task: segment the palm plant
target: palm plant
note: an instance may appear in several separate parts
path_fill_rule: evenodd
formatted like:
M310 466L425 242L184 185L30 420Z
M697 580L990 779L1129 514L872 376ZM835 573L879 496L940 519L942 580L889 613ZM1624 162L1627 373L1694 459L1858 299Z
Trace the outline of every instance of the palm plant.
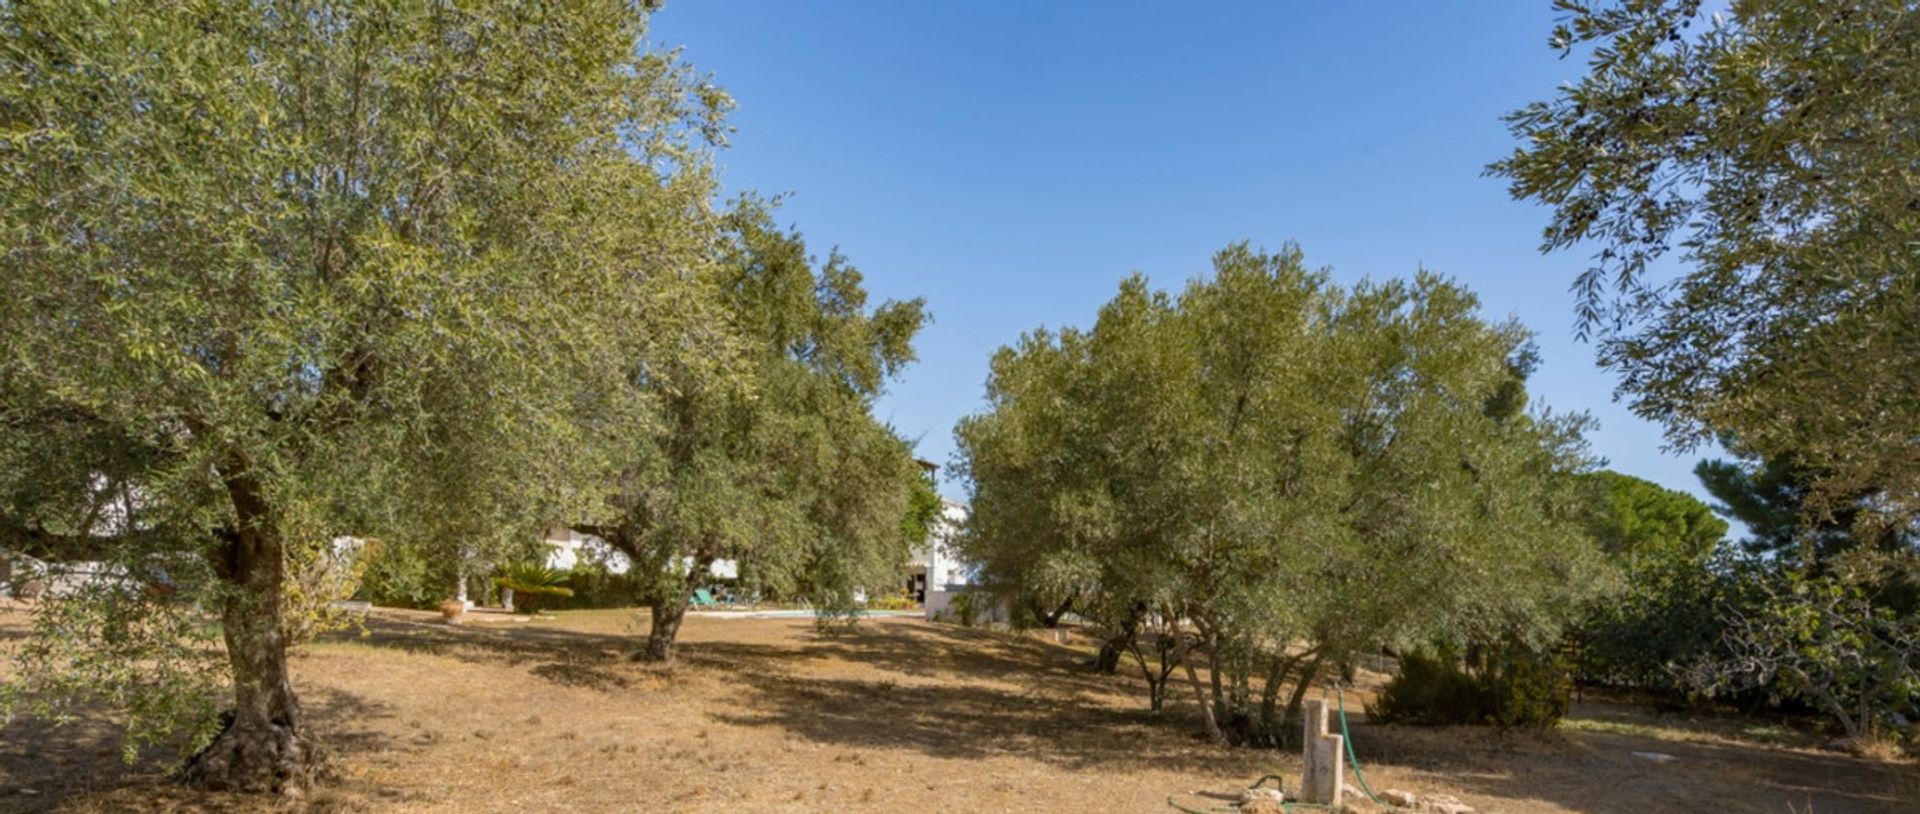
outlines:
M522 562L505 566L493 582L506 593L505 605L510 609L514 608L513 597L517 595L525 599L544 596L571 597L574 592L567 584L568 572L537 562ZM522 601L523 609L531 610L531 602Z

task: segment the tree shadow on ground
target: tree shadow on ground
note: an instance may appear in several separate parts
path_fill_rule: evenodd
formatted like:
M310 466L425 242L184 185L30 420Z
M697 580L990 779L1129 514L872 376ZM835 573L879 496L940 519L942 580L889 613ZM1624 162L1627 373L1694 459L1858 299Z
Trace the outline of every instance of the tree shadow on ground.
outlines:
M1201 740L1198 711L1185 684L1173 687L1166 713L1148 713L1142 679L1124 668L1119 675L1099 675L1086 666L1086 652L1016 634L906 621L868 621L826 632L802 630L773 644L710 639L725 634L711 629L681 641L679 663L669 670L630 662L637 635L539 625L487 628L402 619L373 619L364 642L376 646L530 666L532 674L559 684L608 692L632 692L643 676L649 691L670 702L678 679L718 679L736 700L724 711L707 713L717 724L766 729L822 745L908 751L942 759L981 760L1011 755L1074 771L1124 772L1149 769L1255 777L1273 769L1274 752L1256 749L1219 750ZM1384 775L1432 776L1460 794L1546 802L1581 812L1714 811L1888 812L1910 810L1914 783L1901 791L1901 770L1848 757L1743 745L1679 742L1629 734L1565 732L1541 736L1501 735L1479 728L1437 730L1375 725L1353 708L1355 746L1364 765L1382 765ZM1679 758L1663 764L1633 753L1660 752Z
M1084 669L1089 657L1078 651L1025 636L986 629L915 623L868 624L822 634L799 650L804 656L833 658L864 664L915 678L957 673L1006 679L1040 670L1055 687L1064 683L1079 691L1110 688L1111 680Z
M374 614L367 617L358 628L327 637L325 641L357 643L410 652L438 655L478 656L512 665L551 661L559 654L586 661L612 661L620 659L633 649L633 643L626 637L610 634L583 632L527 623L498 623L455 625L389 614Z
M1424 728L1360 723L1353 727L1354 746L1363 765L1380 765L1438 776L1459 792L1513 800L1539 800L1577 811L1599 814L1656 811L1801 812L1877 814L1920 810L1911 794L1919 785L1901 775L1915 769L1835 754L1819 754L1758 745L1681 741L1629 734L1563 731L1540 734L1500 733L1481 727Z
M865 748L909 750L937 758L970 759L1016 756L1072 770L1123 772L1147 769L1216 772L1239 765L1256 774L1273 753L1250 749L1224 752L1204 743L1197 714L1176 704L1160 714L1148 711L1144 689L1128 677L1097 674L1087 665L1085 653L1023 636L941 625L897 624L865 626L816 640L800 649L807 657L837 659L861 667L855 677L813 677L784 672L758 675L742 691L741 710L714 715L717 721L736 726L771 727L816 743ZM696 658L724 665L740 657L729 644L699 646ZM1129 694L1137 704L1115 703Z
M1037 664L1051 668L1075 665L1085 657L1069 649L987 630L871 621L800 634L795 645L759 645L720 641L681 641L676 647L678 664L670 668L634 664L631 656L641 643L639 635L582 631L534 623L502 623L451 625L435 620L383 613L366 618L359 633L339 633L327 640L434 655L487 660L511 666L530 666L531 673L559 684L605 690L624 689L642 672L669 678L677 671L763 672L789 670L810 659L829 658L862 663L899 674L922 677L955 672L1008 677L1030 674ZM1089 676L1072 676L1069 684L1083 690L1103 685Z
M674 676L717 677L737 688L739 709L714 716L720 724L774 728L809 741L842 746L910 750L941 758L977 759L1011 754L1069 768L1121 771L1143 768L1218 771L1239 761L1255 774L1273 754L1251 749L1222 753L1202 741L1197 713L1176 699L1163 714L1150 713L1138 676L1097 674L1087 666L1087 653L1025 636L945 625L869 620L850 626L803 632L790 645L684 639L678 646L677 662L670 670L634 663L627 657L637 643L633 636L578 631L543 625L487 628L379 616L368 621L366 645L528 666L533 674L559 684L608 691L629 691L641 674L664 678L662 692L671 693ZM854 677L818 677L810 666L825 660L855 666ZM1114 704L1114 695L1133 695L1138 705Z
M642 675L672 681L673 669L636 663L632 657L640 642L632 635L579 631L528 623L500 623L456 625L378 613L364 620L359 633L348 632L330 636L328 641L515 666L526 666L533 675L563 686L609 691L630 689ZM762 660L798 657L798 653L762 647L750 653L735 653L735 659ZM681 660L697 663L697 658Z
M1168 752L1165 727L1183 727L1187 722L1144 710L1124 711L1066 696L1038 694L988 686L899 684L887 679L808 679L782 676L763 678L747 691L744 710L713 715L717 721L735 726L772 727L810 741L848 747L913 750L936 758L965 759L1017 756L1075 770L1124 771L1158 769L1214 772L1239 757L1252 764L1268 757L1253 750L1229 755L1190 740L1191 748Z
M0 728L0 810L20 814L43 814L87 800L100 810L163 810L174 807L217 812L248 812L292 806L292 801L277 801L255 795L215 794L187 789L171 781L170 772L183 747L177 743L156 745L143 750L132 764L123 759L120 727L106 715L87 713L62 723L23 716ZM309 723L324 749L336 756L378 750L409 752L409 747L389 742L369 728L340 729L312 727L313 720L373 722L389 715L383 706L337 691L314 691L302 700Z
M1027 638L951 626L880 626L805 646L809 655L830 656L872 668L872 676L826 678L783 675L762 677L745 693L742 711L715 716L730 725L771 726L810 740L838 745L913 750L935 757L973 759L1013 754L1066 768L1108 771L1155 768L1216 774L1240 764L1249 778L1270 768L1271 752L1255 749L1218 750L1198 741L1199 715L1178 685L1166 715L1147 714L1138 676L1101 676L1084 667L1084 653ZM1916 767L1754 744L1675 741L1632 734L1559 732L1544 735L1502 734L1484 728L1427 730L1369 724L1362 709L1352 709L1354 741L1362 761L1439 776L1460 793L1514 800L1539 800L1582 812L1696 811L1920 812ZM1115 695L1143 698L1140 707L1115 706ZM1672 762L1641 757L1638 751L1672 755ZM938 683L915 681L936 676L962 679Z
M149 755L129 766L122 758L119 746L120 730L102 716L84 716L62 724L35 718L19 718L0 728L0 810L34 814L55 809L76 797L116 787L135 775L156 773L163 768L157 758Z

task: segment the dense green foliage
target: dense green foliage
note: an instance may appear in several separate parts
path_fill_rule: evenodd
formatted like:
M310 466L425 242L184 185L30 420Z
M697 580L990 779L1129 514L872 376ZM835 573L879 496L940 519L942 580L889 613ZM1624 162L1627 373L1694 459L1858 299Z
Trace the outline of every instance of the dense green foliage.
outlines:
M1567 668L1555 654L1523 647L1478 648L1473 658L1464 660L1448 647L1432 653L1418 651L1402 655L1398 672L1368 708L1369 717L1385 722L1434 726L1491 724L1503 728L1550 728L1566 715L1570 704L1570 686Z
M171 553L202 557L212 572L178 600L217 610L234 690L231 723L185 775L208 786L255 789L300 786L316 761L285 666L285 649L340 581L308 577L331 567L331 540L340 533L497 546L554 514L589 505L574 486L603 476L605 427L650 425L655 396L634 386L634 365L707 365L712 186L704 157L728 100L670 57L644 48L645 11L623 0L452 5L434 2L200 2L136 5L86 1L0 4L0 545L128 564ZM90 648L131 605L106 604L84 613L49 604L36 631L49 654L23 672L22 696L50 702L152 663L57 656L59 647ZM191 692L178 705L140 695L134 718L205 717L207 707ZM135 726L133 732L209 731L204 725Z
M1728 532L1728 523L1716 515L1711 507L1685 492L1665 488L1643 479L1608 470L1594 473L1589 479L1599 491L1600 510L1592 532L1604 551L1624 569L1630 579L1643 570L1659 569L1664 563L1682 563L1697 567L1712 557Z
M1830 715L1844 736L1857 742L1874 740L1887 732L1895 714L1911 715L1920 710L1920 617L1906 600L1889 602L1885 594L1890 585L1915 585L1920 571L1911 557L1898 562L1904 573L1889 573L1887 560L1844 558L1820 572L1756 562L1738 582L1744 595L1720 606L1720 620L1725 629L1719 648L1688 666L1686 677L1694 688L1704 692L1761 691L1775 700L1797 698Z
M1587 75L1507 117L1520 146L1490 169L1510 180L1513 195L1552 206L1545 249L1595 246L1594 264L1578 279L1581 326L1600 340L1600 361L1617 373L1636 413L1662 422L1681 447L1719 436L1747 463L1704 462L1698 472L1728 514L1753 528L1746 561L1650 576L1672 584L1641 617L1673 653L1689 651L1704 633L1718 639L1707 688L1762 683L1833 710L1848 735L1870 734L1873 707L1898 708L1906 699L1859 690L1862 706L1848 713L1822 695L1848 695L1849 676L1882 668L1913 674L1899 641L1914 620L1915 523L1920 520L1920 400L1914 397L1920 351L1920 177L1920 5L1910 0L1839 3L1736 0L1721 10L1695 0L1555 0L1565 15L1551 38L1555 48L1587 57ZM1716 608L1707 632L1698 620L1702 604Z
M606 498L576 530L600 537L633 559L642 599L654 609L645 658L667 661L687 602L717 559L735 560L744 586L759 593L807 599L826 612L853 611L857 593L879 594L893 588L919 525L913 495L925 506L926 478L906 442L872 416L871 407L889 379L914 358L910 342L926 319L921 301L889 301L870 309L860 273L837 253L816 265L799 233L776 228L769 204L749 197L727 214L716 275L723 324L732 340L735 367L724 371L692 366L649 367L640 378L662 407L660 427L633 439L625 466L608 482Z
M1829 715L1844 736L1862 744L1884 738L1895 715L1920 715L1920 549L1915 531L1856 521L1870 496L1858 495L1852 505L1808 513L1805 503L1818 476L1788 456L1763 460L1703 461L1696 471L1725 514L1745 522L1750 535L1741 541L1741 556L1728 558L1711 569L1713 644L1674 671L1691 690L1705 695L1754 697L1775 702L1796 702Z
M1437 654L1415 651L1400 656L1397 673L1367 708L1368 717L1384 722L1432 726L1481 724L1488 719L1493 706L1488 688L1461 668L1455 655L1445 653Z
M1676 692L1681 688L1676 670L1688 665L1717 643L1720 632L1715 616L1716 602L1725 589L1722 563L1715 562L1729 527L1705 504L1687 494L1620 473L1605 471L1591 475L1591 483L1599 492L1593 533L1620 576L1619 589L1593 604L1576 631L1578 677L1584 682Z
M1553 643L1579 601L1600 585L1600 560L1585 527L1583 418L1526 411L1523 383L1531 356L1522 328L1481 319L1473 295L1435 275L1343 288L1306 266L1296 248L1268 255L1239 244L1216 255L1213 276L1193 281L1176 297L1129 277L1090 330L1032 333L994 356L986 411L963 420L957 431L961 463L973 489L973 512L960 547L991 587L1020 604L1036 593L1052 604L1077 595L1079 612L1108 626L1154 684L1173 668L1149 666L1137 635L1171 643L1161 654L1187 671L1215 738L1271 739L1282 735L1275 695L1290 670L1303 687L1321 667L1373 648L1431 641ZM1195 651L1214 661L1213 681L1203 688L1193 669Z
M639 586L643 581L634 572L615 573L599 563L578 564L566 574L566 585L572 592L570 596L550 602L553 607L566 609L627 608L634 607L639 601Z
M455 583L457 559L417 546L375 544L363 553L366 562L355 596L380 606L425 609L432 609L449 596L449 587Z
M1521 146L1491 169L1511 180L1513 195L1553 206L1545 247L1596 246L1594 265L1580 279L1581 323L1600 337L1602 363L1618 372L1637 413L1665 422L1675 440L1685 443L1729 432L1759 458L1792 456L1814 476L1806 484L1813 509L1862 508L1862 521L1900 527L1920 515L1920 399L1913 398L1920 357L1920 189L1920 47L1920 5L1910 0L1812 4L1798 0L1735 0L1723 12L1693 0L1556 0L1566 18L1553 34L1554 47L1587 55L1587 75L1508 117ZM1864 508L1853 499L1864 492L1876 497Z
M1747 555L1792 561L1811 568L1861 546L1874 552L1891 553L1914 548L1920 530L1862 522L1862 513L1870 513L1871 494L1861 493L1840 504L1828 503L1822 511L1809 511L1808 501L1812 485L1820 477L1797 462L1793 456L1778 456L1762 460L1708 460L1700 462L1694 471L1723 514L1744 524L1750 534L1740 542Z

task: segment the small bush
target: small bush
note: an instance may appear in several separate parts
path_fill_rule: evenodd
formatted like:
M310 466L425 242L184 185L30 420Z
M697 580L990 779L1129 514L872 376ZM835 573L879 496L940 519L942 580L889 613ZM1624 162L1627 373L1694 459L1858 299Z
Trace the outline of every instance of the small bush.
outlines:
M355 597L383 606L422 609L433 609L455 584L457 557L435 555L417 546L385 544L370 541L362 556L367 559Z
M912 610L921 606L912 597L904 593L893 594L877 597L868 603L868 608L876 610Z
M574 594L560 603L569 609L590 609L635 607L641 604L640 599L641 588L636 577L632 572L616 574L596 562L577 565L567 576L566 584Z
M1483 649L1464 661L1443 649L1435 654L1411 653L1401 658L1400 673L1384 688L1368 713L1381 721L1425 725L1494 725L1503 728L1547 728L1556 724L1568 711L1571 685L1567 670L1553 654L1539 653L1518 646Z
M980 609L975 606L975 594L969 591L954 596L950 605L950 612L959 622L962 626L969 627L975 626L979 619Z
M1494 706L1490 722L1502 728L1522 728L1543 729L1552 727L1569 712L1571 689L1571 673L1555 654L1536 652L1520 648L1506 648L1496 655L1483 674L1483 680L1489 687Z
M1369 717L1386 722L1436 726L1478 724L1487 721L1494 708L1491 692L1480 680L1461 669L1456 658L1446 652L1436 655L1414 652L1401 657L1399 674L1383 688L1375 702L1368 709Z
M1902 747L1900 734L1881 733L1862 737L1845 739L1844 743L1848 751L1860 757L1884 763L1899 761L1906 755L1906 750Z

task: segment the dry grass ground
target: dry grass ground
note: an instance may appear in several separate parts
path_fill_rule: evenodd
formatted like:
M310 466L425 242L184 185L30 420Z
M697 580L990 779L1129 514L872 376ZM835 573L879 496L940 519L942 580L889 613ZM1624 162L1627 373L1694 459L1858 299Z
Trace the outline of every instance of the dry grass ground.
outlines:
M302 801L275 806L294 810L441 812L1159 812L1171 792L1230 792L1268 771L1298 778L1298 756L1211 747L1198 738L1191 695L1176 694L1165 719L1146 713L1137 677L1093 675L1084 668L1086 642L931 625L915 619L869 619L847 633L823 636L805 619L688 619L679 666L665 671L623 660L642 621L630 612L574 612L549 621L452 627L427 614L381 611L363 636L340 636L304 649L294 667L312 723L330 738L339 778ZM1887 765L1813 750L1792 732L1750 738L1736 726L1658 718L1624 706L1582 705L1574 725L1551 735L1502 737L1478 730L1424 730L1357 724L1355 740L1373 786L1455 794L1484 812L1920 812L1920 787L1910 765ZM57 729L21 720L0 730L0 812L254 811L263 801L188 792L165 783L157 765L121 766L103 721ZM0 648L21 635L25 619L17 608L0 607ZM1678 759L1659 763L1633 753L1658 751Z

